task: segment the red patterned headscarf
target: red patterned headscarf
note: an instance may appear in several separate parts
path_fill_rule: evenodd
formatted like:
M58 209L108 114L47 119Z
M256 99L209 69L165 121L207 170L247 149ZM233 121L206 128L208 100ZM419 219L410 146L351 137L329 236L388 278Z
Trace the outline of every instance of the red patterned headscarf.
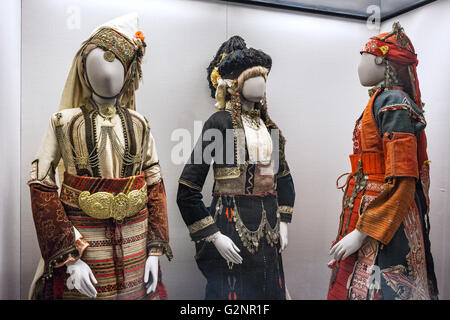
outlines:
M422 109L422 103L418 79L416 70L418 63L417 55L411 41L404 32L403 28L402 28L398 22L393 24L392 32L380 34L369 39L361 53L365 52L385 58L392 65L396 72L400 81L408 87L410 88L409 93L419 108Z
M383 33L373 37L367 42L362 52L366 52L384 58L392 65L396 72L398 78L409 90L405 89L422 111L423 107L416 69L418 64L418 59L411 41L405 34L403 29L397 21L393 26L391 33ZM426 135L424 129L419 133L418 140L418 153L419 169L428 168L427 143ZM425 179L424 174L428 175L428 171L426 172L421 171L421 179Z

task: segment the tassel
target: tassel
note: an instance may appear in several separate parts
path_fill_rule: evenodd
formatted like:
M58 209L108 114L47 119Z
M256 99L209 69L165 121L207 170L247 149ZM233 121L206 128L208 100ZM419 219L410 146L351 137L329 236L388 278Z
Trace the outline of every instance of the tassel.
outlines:
M233 209L231 208L227 208L226 211L227 220L230 222L232 221L233 217ZM230 211L230 215L229 213Z

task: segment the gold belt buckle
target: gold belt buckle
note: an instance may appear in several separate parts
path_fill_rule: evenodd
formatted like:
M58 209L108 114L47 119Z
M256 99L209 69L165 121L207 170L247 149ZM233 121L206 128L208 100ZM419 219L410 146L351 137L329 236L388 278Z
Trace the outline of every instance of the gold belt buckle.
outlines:
M122 192L116 195L106 192L97 192L92 194L88 191L81 192L78 198L79 206L81 210L93 218L102 219L114 218L116 220L121 220L136 214L145 206L147 195L145 184L144 187L138 190L133 190L126 194Z

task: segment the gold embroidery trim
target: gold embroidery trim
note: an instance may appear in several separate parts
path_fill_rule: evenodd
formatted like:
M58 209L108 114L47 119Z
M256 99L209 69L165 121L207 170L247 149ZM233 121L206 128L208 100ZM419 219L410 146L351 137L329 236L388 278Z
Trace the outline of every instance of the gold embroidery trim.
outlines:
M286 170L282 172L277 174L277 177L278 179L286 176L290 174L290 171Z
M128 67L133 59L135 52L135 45L123 35L115 30L106 27L99 30L88 42L93 44L106 50L117 56L121 61L125 67Z
M287 214L293 214L293 207L289 206L279 206L278 209L280 213Z
M191 234L193 234L209 226L210 225L214 224L214 219L210 216L208 216L204 218L200 220L199 220L192 224L188 226L188 229Z
M240 177L241 173L241 168L238 166L234 167L228 167L214 168L214 177L216 180L229 179L236 178Z
M179 183L187 186L196 190L201 191L202 191L202 188L188 181L181 179L178 180Z

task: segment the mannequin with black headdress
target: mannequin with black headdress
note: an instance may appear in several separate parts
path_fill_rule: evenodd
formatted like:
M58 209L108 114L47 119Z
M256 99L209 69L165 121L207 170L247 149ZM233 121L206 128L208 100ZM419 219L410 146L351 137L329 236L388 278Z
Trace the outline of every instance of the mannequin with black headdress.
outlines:
M205 122L201 136L194 149L190 160L185 166L180 178L177 200L183 218L196 245L196 262L207 280L205 299L286 299L286 292L281 252L287 245L287 224L291 221L295 196L294 186L284 154L284 137L268 115L265 95L267 76L272 64L270 56L259 50L247 48L242 38L235 36L223 43L207 70L211 93L216 100L217 111ZM213 200L209 209L203 204L201 192L212 161L214 176ZM195 156L199 154L204 155L200 159Z

